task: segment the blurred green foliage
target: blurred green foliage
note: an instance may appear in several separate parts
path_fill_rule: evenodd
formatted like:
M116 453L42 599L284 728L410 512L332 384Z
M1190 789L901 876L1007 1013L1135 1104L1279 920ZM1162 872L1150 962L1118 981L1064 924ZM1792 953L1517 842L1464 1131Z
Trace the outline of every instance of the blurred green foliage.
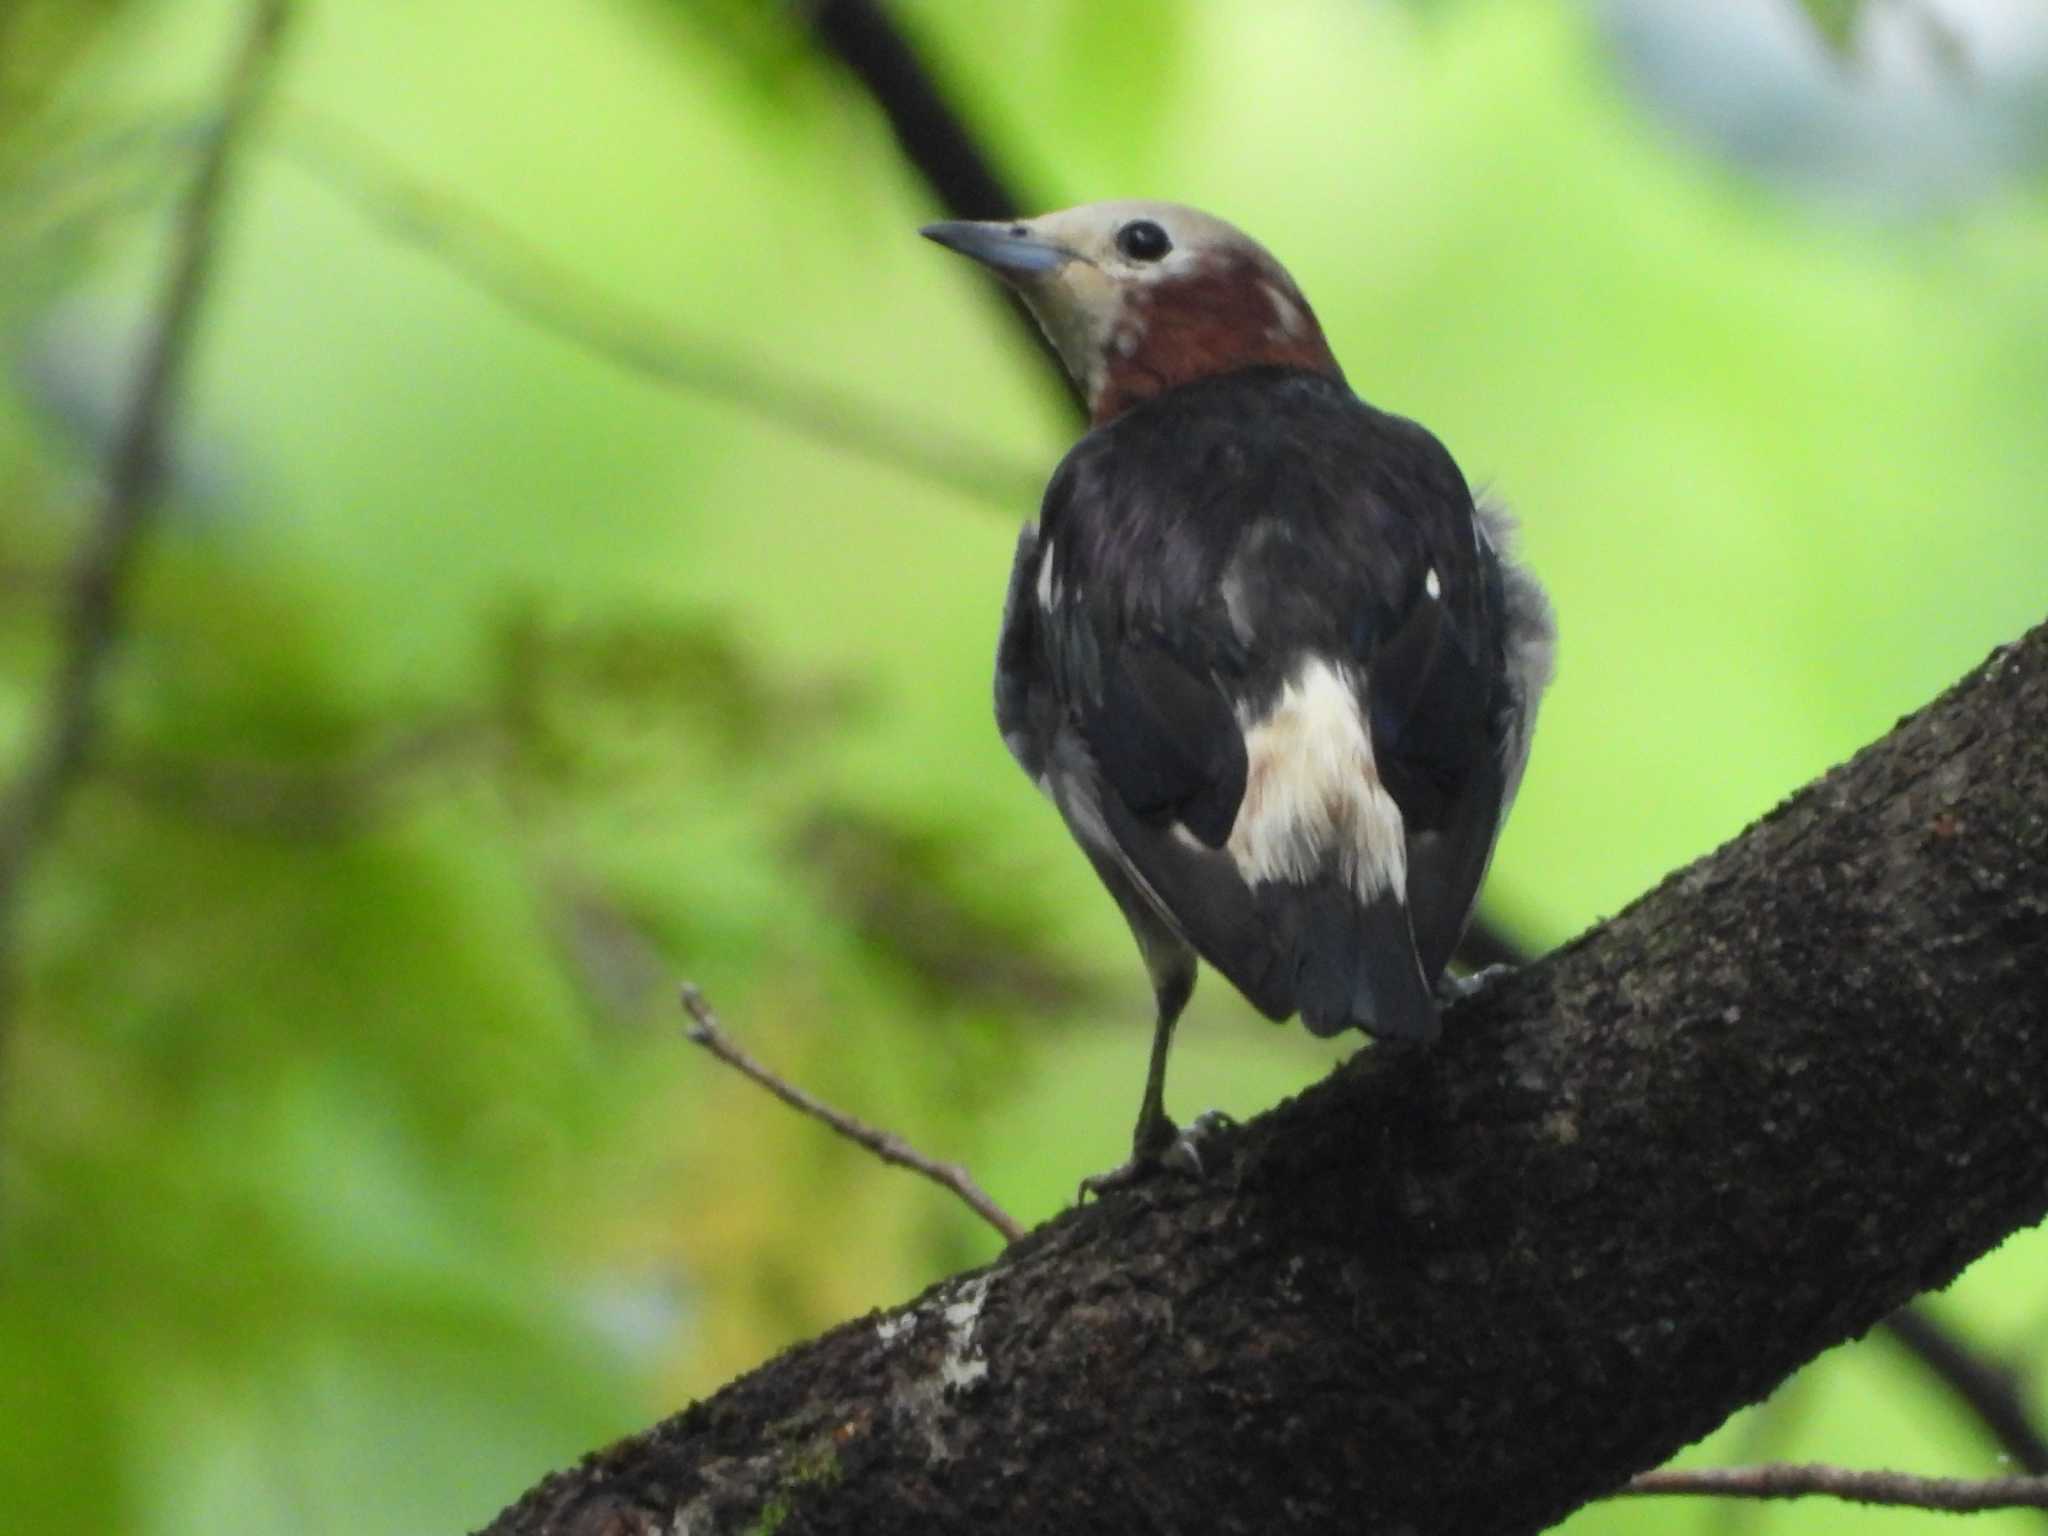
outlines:
M1855 29L1860 14L1864 8L1863 0L1801 0L1802 7L1816 29L1830 44L1838 48L1846 46Z
M475 1525L539 1475L813 1331L994 1251L967 1215L801 1122L678 1042L673 983L699 980L749 1047L823 1095L975 1169L1019 1216L1041 1218L1120 1152L1140 1078L1149 1005L1121 923L988 722L988 660L1015 522L948 484L821 445L724 397L661 389L511 312L420 238L402 244L291 148L316 120L348 125L439 197L440 216L508 230L620 304L903 423L1049 468L1067 435L1062 403L974 277L913 238L928 209L872 114L783 12L742 3L312 3L263 142L250 157L109 710L111 735L30 895L24 995L0 1106L0 1506L21 1529L424 1531ZM1564 616L1563 669L1488 904L1534 945L1565 939L1858 747L2041 615L2048 590L2048 212L2024 185L1928 220L1846 221L1761 188L1643 116L1588 15L1560 3L1444 8L1056 3L1002 13L919 1L905 21L1005 159L1052 198L1163 194L1223 210L1269 241L1302 281L1362 393L1432 424L1477 481L1512 502ZM235 19L224 1L0 12L11 106L0 117L0 748L14 761L48 665L54 592L143 313L163 220ZM1698 1452L1992 1472L1981 1435L1892 1351L1843 1349ZM1176 1053L1172 1102L1255 1112L1350 1050L1265 1026L1212 979ZM2038 1235L1973 1270L1945 1310L2024 1365L2048 1348ZM1661 1522L1859 1528L1935 1517L1668 1505ZM1587 1530L1643 1520L1636 1505L1579 1516Z

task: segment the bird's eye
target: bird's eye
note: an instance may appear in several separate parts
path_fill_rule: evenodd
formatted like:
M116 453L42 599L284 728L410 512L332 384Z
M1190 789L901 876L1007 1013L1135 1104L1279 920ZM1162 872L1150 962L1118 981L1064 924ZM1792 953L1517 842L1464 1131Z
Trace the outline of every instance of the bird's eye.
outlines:
M1116 235L1116 247L1127 258L1135 261L1150 262L1163 258L1172 248L1172 243L1165 230L1158 223L1148 220L1137 220L1123 226Z

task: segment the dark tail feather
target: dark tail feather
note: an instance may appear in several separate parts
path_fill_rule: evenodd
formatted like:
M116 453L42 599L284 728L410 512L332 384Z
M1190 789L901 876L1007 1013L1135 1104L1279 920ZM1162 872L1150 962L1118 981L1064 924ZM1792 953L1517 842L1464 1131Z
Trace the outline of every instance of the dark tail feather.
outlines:
M1436 1003L1422 974L1405 905L1391 890L1364 904L1350 891L1333 885L1301 892L1302 909L1297 965L1297 1002L1305 1025L1318 1036L1329 1036L1355 1026L1378 1038L1423 1043L1434 1041L1439 1026Z

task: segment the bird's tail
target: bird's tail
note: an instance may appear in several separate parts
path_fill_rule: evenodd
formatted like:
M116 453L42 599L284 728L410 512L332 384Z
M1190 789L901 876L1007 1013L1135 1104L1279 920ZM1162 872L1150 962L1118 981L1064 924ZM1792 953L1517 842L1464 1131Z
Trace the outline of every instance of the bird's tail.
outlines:
M1421 969L1405 903L1396 890L1383 891L1369 901L1333 881L1302 889L1295 995L1303 1022L1312 1033L1326 1037L1356 1026L1377 1038L1427 1044L1436 1038L1439 1023L1437 1005Z

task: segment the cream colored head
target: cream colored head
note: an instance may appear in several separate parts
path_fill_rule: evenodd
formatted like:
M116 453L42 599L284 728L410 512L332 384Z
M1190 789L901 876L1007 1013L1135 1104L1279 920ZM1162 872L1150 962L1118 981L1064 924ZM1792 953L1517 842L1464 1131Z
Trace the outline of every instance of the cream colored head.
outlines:
M1288 274L1261 245L1224 220L1179 204L1136 200L1093 203L1018 222L946 222L925 227L926 236L985 264L1020 292L1087 397L1098 424L1170 388L1204 377L1262 364L1299 367L1342 377L1311 310Z

